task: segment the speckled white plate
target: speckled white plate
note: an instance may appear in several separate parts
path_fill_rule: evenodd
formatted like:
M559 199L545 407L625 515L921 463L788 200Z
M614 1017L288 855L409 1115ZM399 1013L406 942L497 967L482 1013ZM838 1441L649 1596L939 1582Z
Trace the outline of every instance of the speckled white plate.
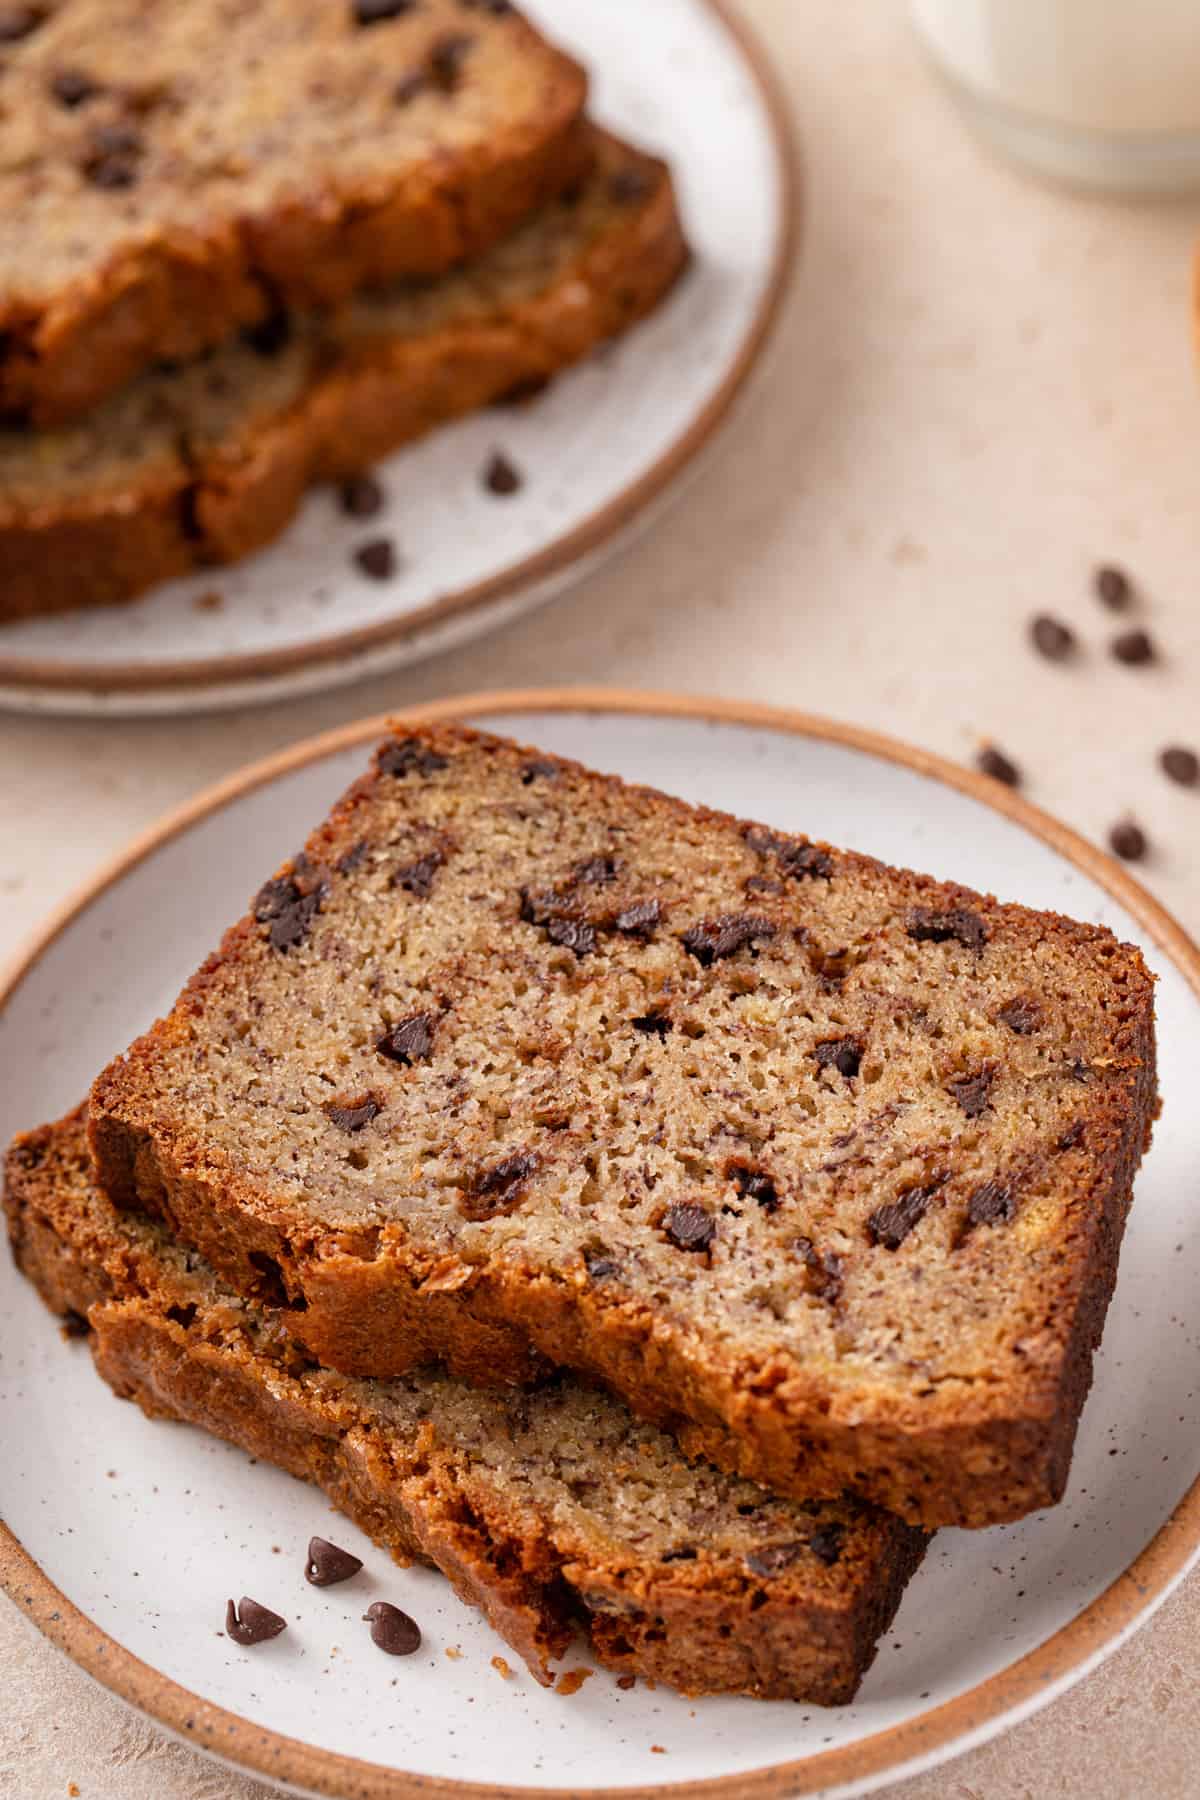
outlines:
M602 1671L570 1699L492 1669L500 1643L433 1573L397 1571L313 1491L193 1431L147 1421L100 1386L84 1347L65 1344L31 1292L0 1257L0 1487L0 1578L19 1603L85 1668L188 1740L303 1791L356 1796L475 1793L685 1784L688 1794L857 1793L964 1748L1050 1699L1135 1628L1195 1558L1200 1535L1200 1403L1196 1379L1200 1292L1200 1111L1193 1096L1200 1057L1200 954L1155 902L1109 860L996 784L852 729L721 703L563 692L456 702L439 707L686 796L863 848L1033 904L1104 922L1142 944L1157 973L1163 1115L1138 1183L1120 1278L1064 1504L1009 1529L938 1536L854 1705L834 1711L739 1700L684 1701L665 1689L624 1692ZM228 919L359 769L381 725L353 726L237 776L144 839L48 929L17 969L0 1021L3 1134L69 1108L101 1064L164 1007ZM249 1655L219 1633L225 1596L245 1591L280 1609L293 1623L286 1637ZM400 1665L372 1649L359 1615L373 1596L397 1600L423 1624L426 1650ZM318 1593L302 1581L303 1547L314 1530L351 1545L367 1562L357 1583Z
M35 711L122 714L212 709L309 693L450 649L551 598L645 524L724 418L759 356L790 268L795 195L788 123L763 56L723 0L655 0L642 5L604 0L529 0L527 10L592 70L594 116L671 160L696 261L655 316L560 380L527 409L482 412L399 452L380 468L388 506L368 527L344 516L330 490L313 492L282 539L245 563L172 582L129 606L93 608L0 628L0 705ZM354 566L354 547L379 534L392 535L402 555L393 580L372 580ZM526 476L519 493L500 499L485 491L479 476L496 448L503 448Z

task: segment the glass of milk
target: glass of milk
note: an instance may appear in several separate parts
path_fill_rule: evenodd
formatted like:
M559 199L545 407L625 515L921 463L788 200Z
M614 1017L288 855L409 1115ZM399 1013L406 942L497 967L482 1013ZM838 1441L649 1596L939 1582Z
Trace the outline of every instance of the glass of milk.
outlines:
M982 137L998 150L1051 177L1102 189L1149 193L1200 188L1200 0L911 0L912 18L926 50Z

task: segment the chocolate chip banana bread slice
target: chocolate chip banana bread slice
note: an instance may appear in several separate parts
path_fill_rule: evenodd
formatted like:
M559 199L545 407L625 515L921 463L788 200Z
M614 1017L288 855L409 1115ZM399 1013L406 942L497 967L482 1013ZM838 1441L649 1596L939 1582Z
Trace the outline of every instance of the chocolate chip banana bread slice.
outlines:
M115 1201L160 1212L243 1292L280 1307L287 1328L327 1366L388 1376L435 1355L471 1381L527 1381L547 1359L597 1377L694 1452L796 1497L854 1489L913 1522L981 1525L1013 1518L1060 1497L1116 1267L1131 1182L1157 1110L1151 980L1138 952L1103 929L1017 906L646 791L518 745L456 727L402 726L300 854L270 879L166 1017L97 1080L90 1122L100 1178Z
M621 1403L563 1376L534 1391L480 1391L430 1370L387 1381L355 1380L320 1369L299 1351L269 1312L239 1298L159 1226L113 1208L92 1183L81 1114L18 1139L8 1155L5 1200L15 1258L53 1310L88 1319L96 1364L109 1384L149 1412L188 1420L324 1488L334 1502L403 1563L418 1558L440 1566L465 1600L481 1609L541 1682L579 1629L602 1664L666 1681L688 1693L735 1692L832 1704L851 1699L924 1551L925 1536L879 1510L848 1500L802 1504L774 1499L746 1480L686 1462L668 1436L634 1418Z
M0 415L47 426L77 416L156 361L188 359L287 307L331 306L366 285L444 270L485 250L576 177L585 152L580 123L586 76L507 4L484 0L259 0L243 7L201 0L48 0L0 6Z
M178 369L145 375L80 423L50 432L0 431L0 620L128 599L155 583L201 566L238 560L283 530L310 484L349 476L431 428L511 393L544 382L650 311L671 287L688 257L668 171L663 164L596 130L589 177L474 264L430 283L407 283L354 301L335 317L283 316L277 329Z

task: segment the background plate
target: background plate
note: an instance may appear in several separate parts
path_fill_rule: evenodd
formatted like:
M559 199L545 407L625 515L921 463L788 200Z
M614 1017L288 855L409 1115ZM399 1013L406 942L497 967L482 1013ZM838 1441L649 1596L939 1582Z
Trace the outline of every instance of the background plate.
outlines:
M1009 1529L939 1533L856 1704L834 1711L739 1700L685 1701L664 1689L621 1692L603 1671L570 1700L497 1675L489 1660L502 1646L432 1573L396 1571L310 1489L194 1432L146 1421L99 1386L85 1348L65 1345L28 1288L0 1258L0 1443L22 1450L0 1461L0 1510L17 1542L0 1534L0 1577L40 1625L92 1673L195 1743L314 1792L376 1796L413 1793L413 1779L572 1790L682 1782L741 1796L821 1791L849 1794L963 1748L1049 1698L1132 1630L1193 1560L1200 1533L1200 1404L1195 1379L1200 1300L1200 1117L1193 1077L1200 1055L1200 954L1155 903L1104 857L994 783L851 729L722 703L562 693L467 700L423 710L458 714L677 793L1098 922L1142 943L1157 974L1163 1116L1138 1184L1115 1298L1064 1504ZM19 968L0 1022L0 1129L6 1134L74 1104L101 1063L160 1011L243 902L362 766L380 721L350 727L232 779L145 839L51 928ZM423 1623L427 1649L399 1668L374 1652L359 1621L367 1594L391 1596ZM287 1637L249 1657L219 1632L225 1595L246 1591L280 1608L294 1623ZM303 1549L311 1532L332 1533L366 1557L366 1578L352 1589L308 1590L301 1577Z
M792 187L788 127L761 56L726 15L724 0L659 0L640 6L581 0L530 0L527 10L592 70L595 116L671 159L696 263L661 310L633 332L559 380L528 409L484 411L399 452L381 466L390 504L368 529L343 515L330 490L314 491L280 541L242 564L172 582L129 606L93 608L0 629L0 704L42 711L130 713L215 708L315 691L448 649L547 600L618 545L708 440L748 375L771 321L791 259ZM395 580L371 581L351 562L354 546L381 533L394 535L403 557ZM501 446L527 476L518 495L500 500L483 490L479 472ZM222 601L216 609L196 604L216 592Z

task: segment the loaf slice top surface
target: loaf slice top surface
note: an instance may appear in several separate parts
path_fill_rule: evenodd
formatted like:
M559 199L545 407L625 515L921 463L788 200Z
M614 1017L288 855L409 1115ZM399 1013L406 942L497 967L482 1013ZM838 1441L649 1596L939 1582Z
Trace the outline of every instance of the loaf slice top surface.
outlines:
M541 208L513 233L472 263L438 278L405 279L356 297L331 313L292 312L263 332L232 341L197 361L144 374L80 420L43 431L0 429L0 530L122 504L135 511L155 494L185 488L217 455L228 466L253 465L262 436L312 397L315 382L400 346L435 349L468 333L519 331L527 349L543 344L547 368L554 369L573 345L571 310L578 307L577 281L618 283L651 218L672 207L670 176L664 164L594 127L589 131L590 171L564 197Z
M729 1384L866 1418L971 1420L1053 1407L1094 1213L1137 1162L1154 1110L1152 983L1139 953L1100 928L1010 905L854 854L709 812L467 728L395 726L396 734L296 859L270 880L170 1013L101 1076L92 1094L96 1143L124 1141L140 1198L162 1201L161 1180L201 1181L220 1215L213 1240L281 1231L299 1273L328 1259L393 1260L428 1293L451 1292L486 1272L515 1296L552 1292L605 1328L672 1345ZM104 1177L120 1187L121 1169L101 1155Z
M571 60L545 42L512 6L492 0L261 0L244 8L201 0L49 0L0 9L0 325L8 334L0 367L0 404L68 413L117 382L155 357L186 355L280 304L329 302L393 274L437 271L498 237L554 188L556 160L568 178L564 142L584 104L586 78ZM70 369L61 392L53 391L56 356L97 365Z
M634 1418L621 1403L566 1376L534 1391L474 1389L430 1369L385 1382L343 1377L307 1361L270 1315L238 1297L202 1261L149 1219L115 1210L92 1179L82 1112L14 1140L6 1159L5 1202L15 1256L53 1308L89 1314L103 1343L106 1322L135 1309L160 1333L234 1363L293 1428L306 1417L325 1439L366 1431L383 1444L395 1492L418 1512L434 1519L466 1504L499 1545L525 1545L529 1575L566 1581L585 1620L608 1617L616 1639L624 1611L651 1604L672 1619L676 1672L688 1670L687 1609L693 1601L727 1606L749 1636L762 1631L762 1670L781 1692L827 1681L847 1698L924 1547L924 1536L877 1509L849 1499L802 1504L776 1499L748 1481L684 1459L671 1438ZM776 1624L794 1634L795 1671L771 1668L770 1633ZM811 1650L837 1666L814 1674L803 1663L806 1636ZM707 1686L702 1666L686 1677L697 1692ZM170 1387L149 1397L170 1406ZM538 1654L532 1666L544 1678L544 1658Z

